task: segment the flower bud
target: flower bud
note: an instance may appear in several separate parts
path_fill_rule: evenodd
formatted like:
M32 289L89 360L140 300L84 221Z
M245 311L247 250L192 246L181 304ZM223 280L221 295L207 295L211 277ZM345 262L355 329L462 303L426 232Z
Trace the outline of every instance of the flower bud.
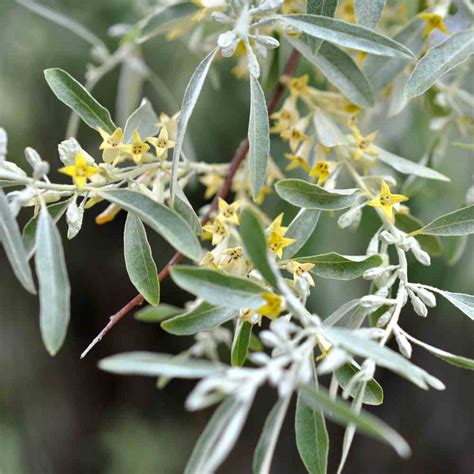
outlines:
M415 312L417 314L420 316L425 317L427 316L428 312L427 308L421 299L416 296L412 291L409 291L409 294L412 305Z
M386 326L390 320L392 315L392 313L391 311L387 311L381 315L378 319L376 325L380 328Z
M82 226L84 210L81 206L77 206L77 205L74 199L69 205L66 212L66 219L68 224L68 228L67 237L70 240L74 238L79 232Z
M378 231L371 239L367 248L366 253L366 254L370 256L375 255L379 253L379 236Z
M394 328L394 333L397 344L400 352L403 356L407 358L411 358L412 352L412 347L410 343L406 337L397 329L399 328Z
M362 308L374 310L377 309L383 305L386 304L387 301L385 297L378 296L376 295L366 295L360 299L360 304Z
M270 36L262 35L257 35L255 38L256 42L257 42L262 45L266 48L269 49L273 49L277 48L281 45L280 44L278 40Z
M422 265L429 266L431 265L431 260L429 254L420 247L418 243L416 244L418 245L413 245L411 248L413 254L418 262L420 262Z
M386 273L387 269L384 265L379 267L374 267L367 270L363 273L363 278L367 280L371 280L376 279L380 277L385 273Z
M414 287L415 292L416 292L419 297L423 302L425 304L430 307L435 307L437 303L435 295L432 292L420 287Z
M396 237L391 233L385 230L380 233L379 238L381 241L387 244L392 245L390 244L395 244L397 241Z

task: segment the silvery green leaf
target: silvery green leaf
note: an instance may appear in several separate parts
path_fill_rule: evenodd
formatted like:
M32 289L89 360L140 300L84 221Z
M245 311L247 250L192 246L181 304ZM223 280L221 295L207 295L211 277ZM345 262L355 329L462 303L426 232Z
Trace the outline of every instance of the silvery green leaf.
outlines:
M451 181L448 177L430 168L424 166L420 164L401 157L376 146L378 153L378 159L402 174L413 175L428 179L431 179L443 181Z
M355 0L354 6L355 10L356 20L358 24L372 29L376 26L382 14L385 4L385 0Z
M53 356L58 352L64 341L70 317L70 287L60 235L53 219L45 206L40 210L36 234L36 248L35 263L39 284L40 316L40 326L43 341L49 353Z
M318 407L313 407L303 401L301 391L298 394L295 418L295 428L297 448L301 458L307 470L311 474L327 474L327 468L329 445L329 438L323 413Z
M379 91L388 85L407 65L407 59L403 58L386 58L374 56L368 56L364 62L363 71L370 82L375 92ZM422 33L425 27L425 22L417 17L415 17L398 33L392 38L397 42L406 46L418 56L425 42Z
M245 208L240 217L240 222L239 231L245 251L250 260L256 268L270 285L277 288L277 282L275 274L269 262L268 248L265 235L259 218L255 212L248 208Z
M171 201L173 205L177 184L178 166L182 150L185 135L188 123L193 111L199 97L210 67L218 49L214 48L199 64L191 77L184 94L180 112L177 122L176 142L173 155L172 171L170 193L171 191Z
M232 307L237 309L246 308L257 308L265 304L265 300L260 295L267 290L263 287L247 279L227 275L210 269L182 265L173 268L171 271L171 277L177 285L189 292L203 299L211 304Z
M461 236L454 236L449 238L445 240L443 250L444 256L448 265L451 266L455 265L462 257L466 248L468 240L468 235L463 235Z
M371 405L382 405L384 398L384 393L382 388L376 380L372 378L367 382L362 401L364 404ZM359 368L353 363L349 363L334 371L339 384L343 389L348 385L352 377L359 372ZM353 399L356 396L359 385L357 384L349 388L349 394Z
M432 354L448 363L458 367L467 369L474 370L474 360L462 356L456 355L430 345L426 343L409 336L409 339L416 344L432 353Z
M231 351L231 365L234 367L242 367L245 362L247 357L250 339L252 332L252 325L250 322L239 319L237 322L232 346Z
M316 113L314 115L314 123L316 134L320 143L327 147L331 147L348 144L346 137L337 124L330 115L323 111L323 109L318 108Z
M67 208L66 214L66 218L68 226L67 238L70 240L74 238L78 234L81 229L83 220L84 210L83 206L78 206L75 200L72 200Z
M467 60L474 52L474 29L467 30L455 33L443 42L430 49L417 64L410 77L405 87L405 96L409 99L420 95L427 91L438 79Z
M450 292L432 287L426 287L430 290L438 293L444 297L465 314L470 318L474 320L474 296L469 294Z
M182 314L178 314L162 323L161 326L165 331L175 335L192 335L204 331L209 331L232 319L238 315L238 309L221 306L213 306L207 303L201 303L198 307Z
M385 36L364 27L359 26L340 20L336 20L328 17L316 15L282 15L277 18L287 25L292 27L305 34L349 48L377 55L392 57L402 57L410 59L413 58L413 53L405 46Z
M325 389L321 388L318 390L306 386L301 389L301 401L312 408L319 409L325 413L327 417L338 423L345 425L354 424L359 431L375 438L393 447L400 456L407 458L410 454L410 448L406 442L396 431L374 416L362 410L360 414L356 414L347 403L337 400L332 400Z
M191 204L185 194L181 188L178 183L176 189L175 201L175 205L174 209L189 225L197 236L202 234L202 229L200 220Z
M328 17L333 17L335 13L338 4L338 0L307 0L307 13L311 14L327 16Z
M202 360L186 359L180 358L170 354L146 352L130 352L119 354L102 359L98 365L100 369L110 372L125 375L162 376L191 379L196 379L205 377L216 373L225 367L222 365Z
M379 266L383 263L382 257L378 255L366 256L344 256L333 252L331 253L295 258L299 263L314 263L315 267L310 271L314 274L320 277L342 280L349 280L361 277L365 271L371 268Z
M302 208L291 222L285 234L285 237L296 240L294 243L284 249L283 254L283 259L289 259L298 252L311 237L313 234L319 221L320 214L320 210L308 209Z
M333 85L353 103L362 107L369 107L374 105L374 98L371 84L368 81L351 56L344 51L328 42L323 42L315 55L310 45L300 39L289 37L288 40L305 58L318 68L329 81Z
M249 407L249 403L241 400L237 397L228 397L215 411L206 427L195 446L187 465L184 474L195 474L214 473L233 447L239 435L248 413Z
M300 179L284 179L277 182L275 186L278 195L284 200L295 206L311 209L317 209L326 211L335 210L339 210L347 208L353 205L360 195L355 190L333 191L329 191L319 186Z
M279 399L273 407L266 419L258 442L254 453L253 462L253 474L269 474L272 460L278 439L288 408L288 404L289 400L286 398L284 399Z
M35 294L36 292L31 270L29 266L27 252L24 247L18 224L14 216L11 211L7 198L2 189L0 189L0 241L2 244L15 275L25 289L31 293Z
M413 233L414 235L423 234L442 236L460 236L474 233L474 204L447 214L436 219Z
M6 157L8 140L6 130L0 127L0 164Z
M144 297L147 302L153 306L158 306L160 298L160 284L158 278L157 268L152 255L151 248L148 242L144 226L139 218L133 214L128 213L125 225L124 234L124 254L126 267L130 280L140 294Z
M74 165L75 157L78 152L81 152L89 164L94 164L94 159L86 152L82 148L77 140L73 136L70 139L64 140L58 144L58 148L59 158L65 166Z
M379 366L384 367L396 373L410 381L421 388L426 389L430 386L436 389L441 390L445 388L444 384L440 381L412 363L394 351L362 336L351 330L339 328L329 328L324 330L323 335L334 342L335 344L348 352L361 357L373 360Z
M93 129L100 127L109 133L112 133L116 127L111 118L109 111L104 107L77 81L67 72L58 68L52 68L44 71L45 78L49 86L58 99L64 103L79 115L84 122Z
M442 245L440 239L436 236L419 234L415 236L422 249L427 252L432 256L440 256L442 252ZM423 222L410 214L398 213L396 215L396 226L405 233L410 233L423 227Z
M359 306L360 300L358 299L354 299L347 302L342 305L328 316L323 322L325 326L329 327L335 324L340 320L348 313Z
M134 314L134 318L139 321L152 323L156 322L160 322L166 319L174 316L180 313L182 309L165 303L161 303L156 307L150 305L143 308L138 311Z
M38 221L38 216L31 218L26 224L23 229L22 233L22 237L23 245L27 254L29 259L32 257L35 251L35 246L36 232ZM69 200L55 203L48 206L48 211L56 224L62 216L66 210L69 204Z
M248 162L252 187L252 192L254 199L257 197L266 180L267 164L270 151L269 124L268 114L265 100L265 96L258 80L251 76L250 79L250 112L248 133L249 149L249 162Z
M105 191L100 192L100 196L112 203L116 204L127 211L133 213L170 243L174 248L193 260L199 261L201 256L201 249L200 244L193 231L184 219L172 209L160 204L145 196L137 192L125 189Z
M158 131L156 124L160 121L148 99L144 98L140 106L130 115L125 124L123 139L123 143L131 143L132 141L134 129L135 129L144 140L147 137L154 136Z

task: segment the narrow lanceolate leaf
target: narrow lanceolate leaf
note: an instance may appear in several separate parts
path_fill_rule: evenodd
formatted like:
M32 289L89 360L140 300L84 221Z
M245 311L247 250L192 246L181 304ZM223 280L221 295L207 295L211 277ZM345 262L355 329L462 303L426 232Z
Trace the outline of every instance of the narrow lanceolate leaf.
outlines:
M279 400L273 407L266 420L261 434L254 453L253 464L253 474L266 474L270 473L271 464L278 439L284 419L288 409L290 397Z
M165 303L161 303L158 307L150 306L146 306L138 311L134 314L134 318L139 321L150 323L160 322L167 318L169 318L178 314L182 311L182 309Z
M311 237L316 228L319 221L320 211L312 209L306 209L302 208L298 213L290 224L284 236L296 241L288 247L285 248L283 252L283 259L289 259L298 252Z
M268 283L275 287L277 286L276 278L268 260L268 254L266 238L258 216L253 211L246 207L242 213L240 219L239 233L242 239L243 245L247 255L255 267L262 275Z
M191 77L185 91L177 123L176 142L173 154L171 186L171 202L174 203L177 181L178 166L188 123L201 92L211 64L217 51L217 47L206 56L198 66Z
M333 191L329 191L319 186L300 179L283 179L276 183L275 187L278 194L281 198L294 206L327 211L344 209L349 207L357 201L359 194L355 190Z
M192 335L204 331L209 331L232 319L239 314L237 309L221 306L213 306L207 303L202 303L196 308L185 313L176 315L161 324L161 327L166 331L175 335Z
M450 292L433 287L429 286L428 289L432 291L436 292L440 294L470 318L474 320L474 295L472 295L461 293Z
M364 404L373 405L379 405L383 403L384 397L384 393L382 388L376 380L372 378L367 382L362 401ZM360 371L354 363L348 363L335 371L336 378L340 386L344 389L349 383L352 377ZM349 391L349 395L353 398L357 395L359 384L357 384L352 386Z
M282 15L278 17L283 23L296 29L305 34L337 44L337 45L374 54L383 56L413 58L413 54L408 48L385 36L364 27L355 25L347 22L317 15Z
M350 353L365 358L371 359L375 361L377 365L384 367L392 371L409 380L421 388L426 389L430 386L436 389L441 390L445 388L443 383L429 374L424 370L416 366L396 352L375 342L355 333L355 332L347 329L337 328L328 328L324 330L324 335L334 342L338 346Z
M242 367L246 361L249 345L250 339L252 332L252 324L247 321L239 320L236 327L234 338L231 351L231 365L235 367Z
M144 226L139 218L130 213L127 216L124 232L124 254L127 272L129 276L130 280L137 290L145 299L148 303L154 306L158 305L160 298L160 286L157 273L157 268L152 255L151 248L148 242Z
M463 235L461 236L455 236L451 237L445 241L443 251L444 256L448 265L451 266L455 265L462 257L466 248L468 241L468 235ZM420 235L419 237L433 237L431 236L426 236Z
M386 58L375 56L368 56L364 62L363 71L377 93L394 80L404 69L408 65L407 58ZM400 32L395 35L393 39L399 43L408 47L417 57L425 43L422 33L425 27L426 23L416 16Z
M362 107L369 107L374 105L374 97L371 85L367 79L349 54L328 42L323 43L315 54L311 46L297 38L288 37L288 40L304 57L318 68L334 86L340 90L351 102Z
M350 280L361 277L366 270L373 267L380 266L383 262L382 258L378 255L368 256L345 256L332 252L332 253L295 258L299 263L314 263L315 267L310 271L319 277L343 280Z
M175 201L174 209L189 225L197 236L202 234L202 228L200 220L195 211L193 207L186 196L184 192L178 184L176 188Z
M27 252L24 247L18 224L9 207L8 201L4 192L0 188L0 240L5 250L8 259L17 278L26 290L35 295L36 292L31 270L29 266Z
M101 128L110 133L114 131L116 127L111 118L109 111L104 107L77 81L67 72L58 68L52 68L44 71L45 78L49 86L58 99L64 103L79 115L83 121L93 129Z
M249 149L249 169L252 188L252 193L255 200L266 181L267 162L270 152L269 121L264 92L263 91L258 80L250 74L250 112L248 133Z
M203 299L211 304L237 308L257 308L265 304L265 300L261 296L262 292L266 291L263 287L247 279L226 275L209 269L182 265L171 269L171 275L175 283L187 291Z
M442 245L440 239L436 236L420 234L415 236L422 248L432 256L440 256L442 252ZM410 214L396 213L396 226L404 232L409 233L413 232L423 227L423 222Z
M202 378L224 369L224 365L215 364L204 360L186 359L169 354L146 352L129 352L111 356L101 360L98 365L100 369L110 372L125 375L162 376L191 379L198 378Z
M188 257L196 261L200 260L201 254L201 248L198 240L193 231L184 219L173 210L152 200L152 199L137 192L125 189L105 191L100 193L101 197L112 203L116 204L127 211L133 213L170 243L174 248Z
M40 313L40 326L43 341L50 355L55 355L63 344L65 338L70 316L70 287L60 235L53 220L47 209L43 207L40 212L36 234L36 253L35 262L39 285Z
M364 26L368 28L375 28L382 14L383 9L385 5L385 0L356 0L354 5L355 9L356 20L359 25Z
M451 181L448 177L432 169L410 160L401 157L385 150L379 147L376 147L378 154L378 159L402 174L412 175L424 178L445 181Z
M428 51L426 55L419 61L411 75L405 87L405 96L409 99L421 95L426 91L440 78L445 74L466 61L474 52L474 29L467 30L455 33L443 42Z
M345 135L333 118L322 109L319 107L314 115L314 125L317 137L321 144L327 147L332 147L342 145L347 145L348 141Z
M431 222L417 231L413 232L414 235L422 234L442 236L457 236L468 235L474 233L474 204L473 204L435 219Z
M148 99L144 99L141 104L130 116L127 120L125 125L123 139L123 143L131 143L134 130L137 130L142 139L155 135L158 131L156 124L160 121Z
M187 465L184 474L195 474L214 473L233 447L240 433L248 413L249 407L249 403L244 402L237 397L228 397L215 411L206 427L195 446Z
M330 17L334 17L338 4L338 0L308 0L306 7L306 13L316 15L320 15ZM312 37L306 35L302 35L302 38L305 43L310 46L311 50L316 54L319 48L322 44L323 40Z
M458 367L467 369L474 370L474 360L462 356L456 355L435 347L423 342L416 339L411 336L408 336L410 340L421 347L422 347L437 357L443 360L448 363Z
M301 458L306 468L310 474L327 474L327 467L329 444L329 438L323 413L319 407L315 407L308 404L303 401L301 391L299 391L295 417L295 427L297 448Z
M301 389L301 398L302 402L313 408L322 410L326 416L334 421L343 425L354 424L359 432L366 434L393 447L400 456L407 458L410 454L410 448L404 439L395 431L389 426L379 419L369 413L362 411L359 415L353 411L348 403L337 400L332 400L325 389L320 388L319 390L306 386Z

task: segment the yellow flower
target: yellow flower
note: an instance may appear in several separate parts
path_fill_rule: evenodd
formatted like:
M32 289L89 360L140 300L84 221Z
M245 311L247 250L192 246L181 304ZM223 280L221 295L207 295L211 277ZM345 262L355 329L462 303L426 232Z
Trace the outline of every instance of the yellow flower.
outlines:
M290 90L291 95L296 96L307 96L311 93L308 86L309 80L309 76L310 75L306 74L298 78L291 78L288 86Z
M224 178L220 175L216 173L209 173L201 178L200 181L205 187L206 185L206 190L204 195L205 199L209 199L217 193L221 188L224 183Z
M107 223L113 221L116 216L116 215L123 209L115 204L110 204L103 212L96 216L95 221L97 225L102 225Z
M267 242L271 251L281 258L282 256L283 249L293 244L296 241L293 239L285 238L284 236L288 228L281 226L283 216L282 212L272 223L268 229L268 233Z
M318 348L320 349L321 353L316 359L316 361L319 361L323 359L328 355L332 348L332 346L327 339L326 339L322 336L318 335L316 336Z
M372 144L372 143L378 135L378 131L373 132L365 137L361 134L357 126L353 124L353 135L356 147L353 155L353 159L357 161L360 160L365 153L368 153L374 156L378 156L378 151Z
M232 204L228 204L225 200L219 197L218 200L219 215L217 216L224 222L229 222L236 225L239 225L239 219L237 214L241 204L240 200L236 201Z
M112 163L120 154L122 150L127 147L123 143L123 132L122 128L117 128L112 134L108 134L106 131L99 127L97 129L103 140L99 147L99 149L103 151L103 155L102 155L104 162L108 163Z
M386 182L382 179L380 195L377 198L370 200L367 204L373 207L380 207L392 222L394 221L394 216L393 209L394 205L408 200L409 198L403 195L392 194L389 187Z
M176 140L177 122L180 112L176 113L171 117L162 111L159 116L160 121L155 124L157 129L161 129L162 127L166 127L170 140Z
M340 18L348 22L355 23L356 21L354 5L354 0L347 0L339 4L339 10Z
M299 116L296 104L296 96L291 96L286 99L281 108L278 112L275 112L270 115L271 119L277 120L277 123L269 130L273 133L280 133L294 125L299 120Z
M95 166L88 165L88 164L84 156L81 152L77 152L75 156L75 163L76 164L60 168L58 171L69 176L73 178L73 181L79 190L82 190L85 186L87 179L96 174L99 173L99 168Z
M317 176L318 178L318 184L321 185L327 180L331 173L331 167L332 163L328 161L318 161L315 165L311 170L309 174L311 175L309 176Z
M168 131L166 126L163 126L159 134L158 138L154 137L149 137L145 140L152 144L155 148L157 157L166 159L167 150L175 147L175 142L169 139Z
M266 195L271 193L271 187L269 186L263 186L260 191L258 195L255 200L256 204L262 205L260 204L262 204L264 200Z
M204 232L207 232L212 235L212 245L216 245L221 242L224 238L229 236L230 234L229 230L222 220L217 217L213 223L205 225L203 228Z
M305 133L296 127L281 131L280 135L285 141L289 141L290 148L293 153L297 149L300 142L308 140L310 138Z
M256 310L258 313L271 319L277 318L281 313L283 309L283 302L281 297L271 293L265 292L260 295L267 302Z
M306 160L302 157L294 154L286 153L285 154L285 158L286 158L291 161L290 162L286 168L286 170L292 170L298 168L300 168L307 172L309 172L310 169L308 164Z
M315 286L314 280L308 272L314 268L316 264L310 263L300 263L292 259L287 265L287 270L293 274L293 280L296 285L298 279L304 277L308 282L310 286Z
M204 256L200 262L200 265L206 267L216 270L220 269L219 268L219 267L212 252L207 252Z
M243 251L241 247L232 247L234 248L229 248L224 251L223 253L226 257L224 261L224 265L229 265L239 260L243 257Z
M450 34L442 16L438 14L425 12L426 13L421 13L417 15L418 17L426 22L426 25L422 35L423 38L427 37L433 30L437 29L446 34Z
M125 146L127 153L131 154L134 161L137 164L141 162L143 154L149 151L150 147L147 143L143 142L137 130L134 130L133 135L133 144Z

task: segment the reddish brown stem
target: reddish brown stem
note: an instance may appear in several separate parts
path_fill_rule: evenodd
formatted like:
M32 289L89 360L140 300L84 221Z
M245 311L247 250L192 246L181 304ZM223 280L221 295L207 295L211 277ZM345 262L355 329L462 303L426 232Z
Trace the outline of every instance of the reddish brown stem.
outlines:
M213 212L218 208L218 197L225 199L230 192L235 175L248 152L249 148L249 143L247 137L241 141L230 163L227 175L221 188L214 198L208 210L200 220L203 225L209 220ZM125 316L135 307L143 304L144 300L142 295L138 294L117 312L111 316L107 324L81 355L81 359L85 357L90 350ZM274 111L282 96L285 88L283 84L279 82L275 88L268 104L268 112L270 115ZM183 257L182 253L177 252L164 268L158 273L160 283L170 275L170 269L181 261ZM293 50L287 63L283 74L291 76L296 70L300 56L299 52Z

